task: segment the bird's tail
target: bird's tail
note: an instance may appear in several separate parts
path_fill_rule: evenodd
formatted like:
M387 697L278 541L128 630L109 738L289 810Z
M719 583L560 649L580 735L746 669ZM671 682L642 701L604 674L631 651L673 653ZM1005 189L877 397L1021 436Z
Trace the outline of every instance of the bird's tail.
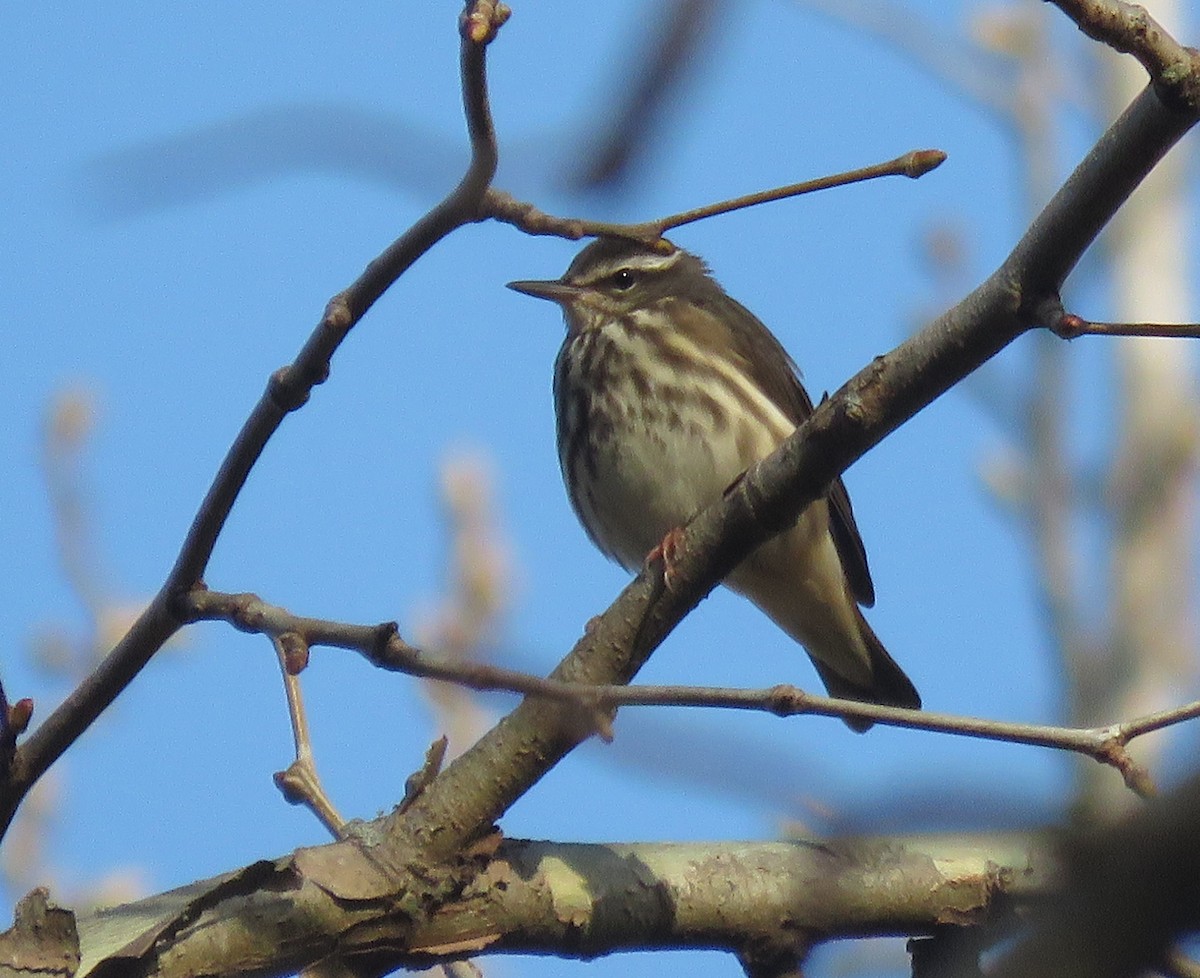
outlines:
M816 657L812 658L818 673L830 695L834 697L882 705L913 709L921 708L920 696L912 682L892 657L856 606L859 634L868 651L870 659L871 675L868 683L857 682L843 675ZM844 723L857 732L865 732L874 724L869 720L844 717Z
M915 687L872 630L850 592L831 540L826 539L804 551L799 551L795 539L802 539L798 530L793 540L784 539L772 551L770 543L736 570L725 583L751 600L791 637L804 646L831 696L870 703L916 709L922 705ZM872 722L858 719L845 719L846 724L859 733L871 728Z

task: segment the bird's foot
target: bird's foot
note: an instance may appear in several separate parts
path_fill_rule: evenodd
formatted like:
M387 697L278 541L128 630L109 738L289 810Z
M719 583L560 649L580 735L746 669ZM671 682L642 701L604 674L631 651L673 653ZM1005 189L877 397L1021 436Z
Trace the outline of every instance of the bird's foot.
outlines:
M674 592L676 588L675 565L683 539L683 530L679 527L675 527L667 532L660 543L653 548L646 557L645 563L648 567L661 559L662 565L662 577L664 585L668 591Z

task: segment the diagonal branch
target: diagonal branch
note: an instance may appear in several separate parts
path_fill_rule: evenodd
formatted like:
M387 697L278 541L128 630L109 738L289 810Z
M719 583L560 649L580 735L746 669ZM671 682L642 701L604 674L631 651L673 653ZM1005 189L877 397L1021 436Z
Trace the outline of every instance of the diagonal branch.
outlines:
M461 18L461 68L463 99L473 158L459 186L376 258L352 285L329 301L325 314L293 362L275 373L234 441L196 515L176 561L162 588L125 636L86 679L80 683L15 752L6 770L0 771L0 835L4 831L29 788L131 682L165 641L186 622L176 605L177 598L199 583L232 507L265 446L287 415L307 402L313 388L328 377L332 357L351 330L375 302L422 254L455 229L477 219L481 200L495 172L498 156L486 85L485 49L510 13L506 5L488 0L474 0Z
M561 682L625 684L680 619L755 547L794 520L841 472L900 425L1036 323L1038 310L1057 295L1068 273L1123 201L1171 146L1197 121L1196 103L1184 97L1162 98L1171 81L1159 78L1159 86L1143 92L1093 149L996 272L966 299L905 343L865 368L830 399L772 456L755 466L720 503L702 512L682 533L677 551L674 590L665 590L657 572L645 571L623 591L553 674ZM363 949L399 957L403 938L439 916L421 911L468 891L466 884L488 862L498 842L491 823L592 730L570 706L530 698L424 788L408 809L365 827L353 841L296 853L292 858L257 864L196 909L225 912L222 897L249 897L242 920L260 913L268 901L291 902L291 914L275 929L251 928L294 966L350 948L346 940L384 940ZM475 205L456 195L487 187L474 166L461 188L366 271L360 288L336 297L310 345L319 350L356 321L387 284L452 225L481 216ZM279 378L275 410L291 411L323 376L336 341L303 372ZM191 555L181 555L179 578L199 577L223 519L217 504L215 525L203 530ZM473 77L482 86L482 47L473 47L492 21L482 26L469 18L464 43L464 91ZM146 957L170 953L171 937L191 937L198 912L174 920L166 939L142 946ZM157 600L159 627L178 628L176 593L165 588ZM352 917L382 911L399 936L369 927L351 929ZM331 913L327 921L310 915L301 900L318 902ZM1176 95L1196 80L1194 68L1176 85ZM205 963L213 968L213 946L205 943ZM174 584L189 588L197 581L175 579ZM821 855L828 846L801 847ZM477 4L498 16L503 8Z
M892 431L1038 322L1035 310L1058 290L1085 250L1140 181L1197 120L1197 112L1168 108L1151 89L1145 90L1086 157L992 276L957 306L855 376L772 455L755 466L721 502L703 511L684 530L675 564L678 586L666 590L657 573L644 570L592 625L552 675L558 680L597 684L626 684L675 625L753 549L793 521L839 474ZM447 858L483 826L489 825L591 731L560 704L528 699L444 771L405 815L416 824L443 827L424 852L434 859Z

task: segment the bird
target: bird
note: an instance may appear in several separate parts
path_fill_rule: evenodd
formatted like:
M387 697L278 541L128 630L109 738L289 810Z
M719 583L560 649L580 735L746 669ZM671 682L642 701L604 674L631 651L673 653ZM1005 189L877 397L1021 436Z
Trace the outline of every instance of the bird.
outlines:
M814 411L794 362L776 337L754 314L724 291L701 258L662 238L651 241L602 235L581 250L560 279L513 281L508 288L559 305L567 331L555 361L553 386L558 453L564 484L575 514L596 547L632 573L670 544L671 536L701 510L720 499L751 465L768 455ZM865 550L843 481L838 477L823 497L807 505L792 526L754 550L722 583L755 604L807 652L830 696L912 709L922 706L917 690L864 618L861 608L874 605L875 594ZM845 717L846 724L860 733L873 725L867 719Z

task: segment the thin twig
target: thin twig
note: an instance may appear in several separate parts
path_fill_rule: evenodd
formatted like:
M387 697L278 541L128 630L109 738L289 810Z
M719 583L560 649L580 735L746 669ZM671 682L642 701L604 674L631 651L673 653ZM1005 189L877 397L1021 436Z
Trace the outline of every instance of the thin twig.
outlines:
M568 703L582 713L592 708L594 727L603 733L608 723L595 706L592 687L566 683L455 656L432 655L407 643L398 634L396 623L387 622L376 625L361 625L299 616L249 593L231 594L199 588L182 598L180 603L189 621L225 620L241 631L273 637L288 634L299 636L308 647L324 646L356 651L379 669L423 678L443 681L479 691L505 691Z
M887 176L905 176L911 179L917 179L941 165L946 160L946 154L940 150L928 149L911 151L891 160L845 172L773 189L749 194L725 201L696 208L646 223L659 229L659 235L670 229L711 217L765 203Z
M173 568L162 587L125 636L16 751L0 789L0 836L30 787L97 718L185 621L174 602L200 582L218 537L250 471L287 414L305 404L313 388L328 377L332 357L353 326L410 265L453 230L478 219L482 199L495 173L498 154L486 87L485 48L510 13L506 5L488 0L475 0L460 20L462 93L472 156L466 173L458 187L377 257L351 286L331 299L321 320L293 362L275 373L229 450L192 523Z
M592 716L593 731L606 732L606 712L615 707L662 706L755 710L782 716L812 715L869 720L885 725L1071 751L1083 754L1120 770L1130 788L1145 796L1153 792L1146 773L1133 765L1124 748L1136 737L1200 716L1200 701L1104 727L1076 728L985 719L952 714L909 710L815 695L788 684L758 689L655 685L590 685L540 677L452 657L431 655L402 641L392 624L364 626L296 616L253 595L197 590L186 599L192 620L226 620L242 630L270 635L296 635L306 644L354 649L380 668L453 683L477 690L505 691L570 704Z
M534 235L552 235L574 240L584 237L614 236L654 243L668 230L714 216L808 193L886 176L903 176L916 179L940 165L947 157L941 150L914 150L888 161L841 173L745 195L643 222L618 223L549 215L529 203L515 199L506 192L492 188L485 194L481 210L486 216Z
M1033 309L1035 322L1064 340L1072 340L1085 335L1121 336L1166 338L1200 338L1200 324L1192 323L1169 324L1165 323L1124 323L1092 322L1065 310L1057 294L1050 294Z
M277 772L274 781L286 800L293 804L305 804L336 839L341 837L345 823L323 787L316 767L299 678L299 673L307 662L308 648L302 636L294 632L284 632L271 636L281 670L293 736L295 755L293 762L285 771Z
M1119 769L1130 789L1145 797L1154 793L1147 774L1132 762L1124 748L1135 738L1200 716L1200 700L1110 726L1081 728L1011 722L861 703L812 694L788 684L764 689L739 689L681 686L625 686L591 687L597 706L660 706L713 707L769 712L781 717L810 714L841 718L867 719L878 724L1077 752Z
M1086 335L1168 338L1200 338L1200 323L1170 323L1134 322L1120 323L1087 321L1074 314L1065 314L1062 318L1049 327L1055 334L1064 339L1071 340Z

